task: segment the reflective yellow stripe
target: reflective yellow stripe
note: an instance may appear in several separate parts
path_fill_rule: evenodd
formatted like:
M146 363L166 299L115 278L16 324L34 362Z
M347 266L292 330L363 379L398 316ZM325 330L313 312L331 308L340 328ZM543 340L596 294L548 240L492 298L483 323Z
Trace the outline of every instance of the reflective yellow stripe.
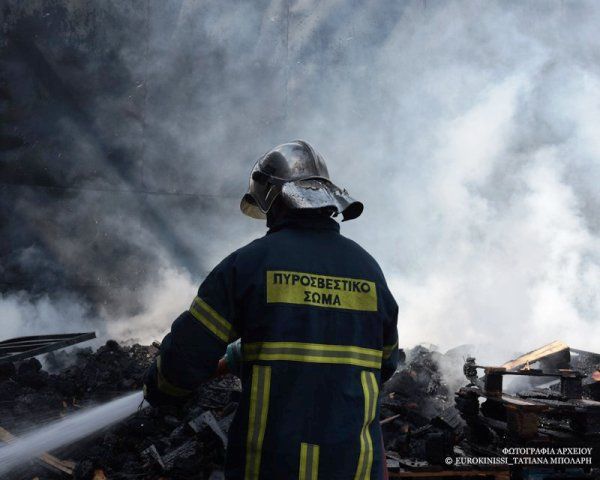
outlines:
M299 480L318 480L319 447L318 445L303 443L301 443L299 474Z
M396 339L396 341L393 345L385 346L383 348L383 359L387 359L390 358L395 349L397 349L398 345L398 341Z
M233 335L232 325L220 315L202 299L200 297L196 296L189 310L191 314L216 336L224 342L228 342Z
M267 271L267 303L282 303L295 304L314 307L332 308L373 312L377 311L377 299L376 284L369 280L291 271Z
M312 475L311 480L316 480L318 479L318 475L319 453L319 448L316 444L313 447L313 452L312 465L311 469Z
M370 426L375 417L378 397L378 385L375 376L372 372L361 371L361 382L365 399L364 408L364 419L360 437L360 451L358 464L354 480L365 480L370 479L373 460L373 444L370 432Z
M247 441L245 473L245 480L258 480L260 471L261 453L266 426L269 403L269 399L271 379L271 367L255 365L252 371L252 379L250 395L249 417Z
M344 364L379 369L381 365L382 351L362 347L294 342L259 342L257 343L243 344L243 357L245 361L254 361L258 360L269 361L292 361L314 363Z
M169 395L179 397L188 396L191 392L191 390L185 389L172 384L165 378L162 372L162 361L160 356L158 356L157 361L157 386L160 391Z

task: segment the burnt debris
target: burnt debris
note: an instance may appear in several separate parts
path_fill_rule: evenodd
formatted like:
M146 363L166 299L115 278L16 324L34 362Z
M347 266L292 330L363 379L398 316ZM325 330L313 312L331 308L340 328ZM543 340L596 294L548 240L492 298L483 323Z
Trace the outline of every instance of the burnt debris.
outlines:
M241 388L239 380L232 376L225 376L208 383L183 407L159 410L148 407L118 425L101 431L94 437L52 452L59 459L73 460L72 477L78 479L108 478L112 479L139 478L206 479L223 467L228 428L237 405ZM90 348L47 355L43 360L45 368L37 358L28 359L16 364L6 362L0 369L0 425L12 436L19 436L43 424L84 408L105 402L129 392L141 390L145 372L158 351L157 347L137 345L123 346L111 340L94 352ZM30 464L11 473L9 479L30 479L36 476L41 479L65 478L66 473L52 468L37 459Z
M542 449L587 447L591 449L591 465L598 466L600 462L600 404L595 396L600 355L571 349L563 342L555 342L528 353L499 367L478 365L473 357L467 359L464 366L464 373L470 383L456 392L456 404L467 426L465 430L468 450L478 453L495 453L511 451L515 448L535 446ZM504 385L511 377L526 381L517 382L509 392ZM477 375L477 370L484 370L482 378Z
M505 446L526 445L598 445L600 410L596 398L600 381L600 355L571 349L557 342L498 367L481 368L466 349L455 349L444 354L431 347L420 345L400 355L403 361L395 375L382 387L380 416L389 471L396 472L448 471L446 459L476 455L499 456ZM92 437L49 453L10 473L9 480L74 478L79 479L222 479L228 431L240 398L241 384L236 377L228 375L213 380L198 390L185 405L160 409L145 408L118 425L100 431ZM141 388L145 371L158 352L157 346L123 345L111 340L95 351L89 348L49 353L40 361L35 358L0 364L0 413L1 441L7 442L43 424L84 408L102 403ZM505 378L527 379L525 387L507 393ZM593 469L589 468L579 478L593 478ZM501 470L487 469L494 475Z
M58 350L68 346L84 342L96 338L95 332L90 332L86 333L60 334L21 337L0 341L0 365L6 363L10 363L32 357L38 355Z

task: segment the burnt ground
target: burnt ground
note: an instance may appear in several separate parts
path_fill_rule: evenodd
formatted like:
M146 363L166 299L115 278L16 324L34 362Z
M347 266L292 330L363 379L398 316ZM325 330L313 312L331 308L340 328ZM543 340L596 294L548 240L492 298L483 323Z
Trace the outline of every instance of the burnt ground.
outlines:
M184 406L163 409L145 408L117 425L100 431L90 438L51 452L60 459L73 461L73 477L77 479L199 479L217 480L221 478L225 456L226 434L239 400L241 385L236 377L228 375L211 381L198 390ZM465 423L464 414L455 408L455 393L460 386L457 379L450 381L449 367L460 370L462 358L456 352L445 354L418 345L407 353L398 371L381 389L381 418L389 468L394 471L442 468L446 456L458 457L497 451L504 445L502 435L488 432L483 436ZM140 389L146 369L158 351L154 346L120 345L114 341L110 341L95 351L88 348L50 354L43 358L43 365L36 359L0 366L0 426L18 436L52 420ZM33 461L10 473L6 480L52 480L65 477ZM573 478L596 478L591 475Z
M218 478L225 458L224 436L237 406L241 385L236 377L228 375L212 381L201 388L184 407L161 409L148 408L137 413L117 426L103 430L92 438L52 453L59 458L72 460L76 463L74 478L91 479L101 471L110 479L146 478L199 479ZM0 367L0 426L18 436L42 424L79 410L140 389L145 371L157 352L155 346L122 346L113 340L93 352L90 348L50 354L43 359L44 366L36 359L29 359L16 365L10 364ZM386 386L383 392L382 418L394 417L384 427L385 442L389 449L397 451L402 457L413 456L433 460L426 449L426 440L435 432L451 449L452 443L440 433L444 430L432 426L429 420L451 405L453 396L445 384L430 351L422 347L408 353L410 360ZM11 480L30 479L37 476L40 480L62 478L33 462L11 474Z
M237 394L240 390L239 380L231 376L226 376L208 384L181 409L144 409L118 425L101 431L91 439L71 445L53 453L61 459L71 459L76 463L74 477L82 479L94 478L101 470L110 478L158 478L168 472L167 478L208 478L212 470L223 464L224 452L220 438L206 433L205 425L198 424L197 432L187 424L205 412L212 412L218 418L226 418L235 410ZM69 354L48 355L44 363L49 370L58 369L57 373L49 373L37 359L29 359L15 366L11 364L3 366L0 375L0 425L15 435L23 434L41 424L142 388L144 373L157 352L154 346L121 346L116 342L110 341L95 352L90 349L81 349ZM10 479L52 479L61 477L32 462L10 475ZM158 452L166 457L156 462ZM72 365L61 368L64 362Z

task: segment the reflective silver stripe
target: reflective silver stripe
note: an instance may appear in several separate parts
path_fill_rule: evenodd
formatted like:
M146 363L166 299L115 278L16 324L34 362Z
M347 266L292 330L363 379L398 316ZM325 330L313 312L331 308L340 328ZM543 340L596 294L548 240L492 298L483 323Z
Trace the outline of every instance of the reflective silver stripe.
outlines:
M354 480L366 480L370 479L373 460L373 444L370 432L370 426L375 417L378 398L378 386L376 378L372 372L366 371L361 371L361 382L365 399L364 408L364 417L363 424L360 435L360 450L357 468Z
M303 443L301 443L300 459L299 476L299 480L318 480L319 449L318 445Z
M270 388L271 380L271 367L254 365L252 371L252 378L250 396L249 415L246 454L245 476L245 480L258 480L260 471L260 467L262 448L266 426L269 403Z

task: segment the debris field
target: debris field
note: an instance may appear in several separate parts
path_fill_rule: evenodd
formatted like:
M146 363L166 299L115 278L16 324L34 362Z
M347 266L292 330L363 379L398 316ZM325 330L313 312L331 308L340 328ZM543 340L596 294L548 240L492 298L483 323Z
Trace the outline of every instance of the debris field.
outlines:
M408 472L432 472L431 479L449 469L444 459L476 455L496 456L507 446L538 445L595 445L600 452L600 355L572 349L560 342L555 342L498 367L481 366L460 347L443 354L433 348L420 345L402 354L398 372L382 387L380 417L391 478L408 476ZM10 472L8 480L101 479L222 479L228 430L240 398L241 382L231 374L206 383L184 406L159 409L145 408L119 424L102 430L92 437L44 455ZM94 352L90 347L47 353L41 362L36 358L0 363L0 441L8 442L48 422L140 389L145 371L158 352L157 346L126 345L110 340ZM503 391L502 379L509 376L523 380L520 390L509 393ZM596 465L580 469L578 478L600 478ZM488 467L490 478L501 478L506 470ZM464 374L459 382L447 372L453 369Z

